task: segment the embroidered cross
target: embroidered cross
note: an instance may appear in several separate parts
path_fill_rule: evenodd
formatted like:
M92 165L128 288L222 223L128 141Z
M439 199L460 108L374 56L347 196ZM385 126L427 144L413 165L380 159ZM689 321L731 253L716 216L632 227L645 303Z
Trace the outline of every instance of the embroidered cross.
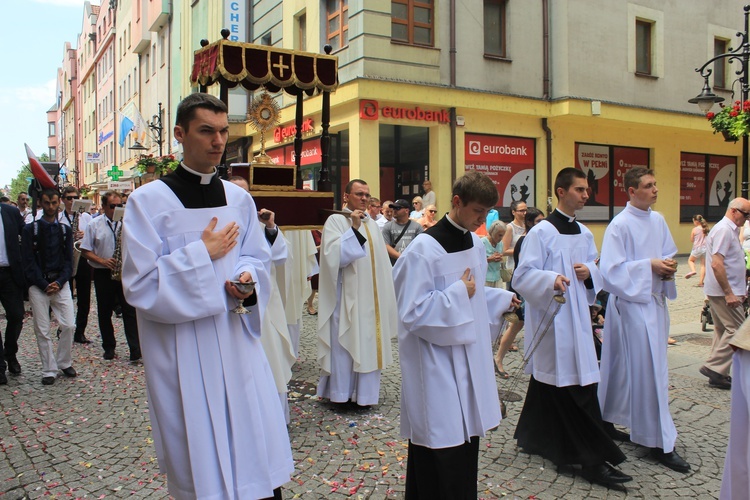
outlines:
M286 69L290 69L290 66L284 64L283 61L283 55L279 53L279 62L276 64L272 64L273 67L278 69L279 70L280 78L284 78L284 70Z

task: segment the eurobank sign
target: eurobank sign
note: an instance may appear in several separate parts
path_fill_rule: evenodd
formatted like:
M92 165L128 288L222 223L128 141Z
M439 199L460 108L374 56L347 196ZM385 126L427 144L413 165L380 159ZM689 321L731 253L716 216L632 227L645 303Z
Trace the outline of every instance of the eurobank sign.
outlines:
M448 110L425 110L418 106L412 107L407 107L385 106L374 100L360 100L360 111L359 115L361 120L377 120L381 118L429 122L450 123L450 115Z

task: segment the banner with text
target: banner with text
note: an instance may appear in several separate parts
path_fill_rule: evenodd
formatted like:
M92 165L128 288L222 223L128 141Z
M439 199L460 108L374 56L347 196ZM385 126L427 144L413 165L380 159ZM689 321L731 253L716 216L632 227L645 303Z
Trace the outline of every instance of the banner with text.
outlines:
M578 211L578 216L581 220L594 221L608 221L613 216L623 210L629 199L624 186L624 177L626 172L635 166L649 167L649 149L580 143L575 143L575 149L576 167L585 173L589 187L589 198L584 208Z
M736 173L737 161L735 157L682 152L680 160L680 222L691 222L693 216L699 214L710 220L716 221L722 217L727 208L729 201L738 196L737 190Z
M482 172L490 177L498 190L499 196L498 206L506 208L514 201L523 201L529 206L535 206L535 179L534 175L535 161L535 139L467 133L465 137L465 170L474 170Z

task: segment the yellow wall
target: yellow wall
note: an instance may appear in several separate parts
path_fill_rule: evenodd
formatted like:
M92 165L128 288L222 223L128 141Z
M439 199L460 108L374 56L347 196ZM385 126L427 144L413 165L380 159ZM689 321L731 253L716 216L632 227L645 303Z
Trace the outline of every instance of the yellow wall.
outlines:
M727 143L719 136L713 135L705 119L698 116L601 104L601 116L592 116L590 101L548 102L436 87L367 80L356 80L341 87L331 97L331 133L348 128L350 132L350 178L360 177L368 181L374 194L379 193L379 123L430 127L430 175L441 211L449 209L451 184L454 174L451 170L451 145L449 124L379 118L376 122L359 120L359 99L374 99L382 105L417 106L430 110L448 109L454 105L466 125L456 129L457 177L463 173L464 157L464 137L466 133L494 134L536 139L536 175L535 206L545 210L548 188L546 138L541 119L546 117L552 133L552 183L557 172L564 167L575 166L575 142L650 149L651 166L655 171L659 189L659 200L653 208L663 214L669 225L680 253L689 253L692 223L679 223L680 153L685 152L734 156L739 160L741 149L739 144ZM320 132L320 96L305 100L305 115L314 117L317 136ZM587 223L600 247L606 223ZM294 109L293 105L282 110L282 125L294 121ZM739 181L735 192L741 191Z

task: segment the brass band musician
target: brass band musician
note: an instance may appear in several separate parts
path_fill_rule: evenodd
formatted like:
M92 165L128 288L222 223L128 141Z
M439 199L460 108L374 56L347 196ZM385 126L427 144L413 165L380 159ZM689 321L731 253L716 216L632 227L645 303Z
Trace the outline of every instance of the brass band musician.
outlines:
M92 343L85 337L85 330L87 326L90 309L92 270L86 259L80 259L80 250L76 250L75 247L80 245L85 231L92 219L91 215L86 212L79 213L72 210L74 200L81 199L76 187L71 185L64 188L62 192L62 201L65 208L60 214L58 219L60 223L70 226L73 233L74 242L74 260L78 259L77 267L74 265L75 290L77 297L76 325L73 342L84 344ZM74 286L71 285L71 293Z
M135 310L124 298L122 284L116 277L119 272L119 264L116 258L121 241L122 221L114 221L113 216L116 208L122 207L122 194L111 191L103 194L102 201L104 215L93 219L86 231L81 244L81 253L94 270L94 283L97 300L97 309L105 360L114 359L116 345L112 317L116 303L121 304L125 334L130 352L130 361L135 362L141 360L141 354Z

